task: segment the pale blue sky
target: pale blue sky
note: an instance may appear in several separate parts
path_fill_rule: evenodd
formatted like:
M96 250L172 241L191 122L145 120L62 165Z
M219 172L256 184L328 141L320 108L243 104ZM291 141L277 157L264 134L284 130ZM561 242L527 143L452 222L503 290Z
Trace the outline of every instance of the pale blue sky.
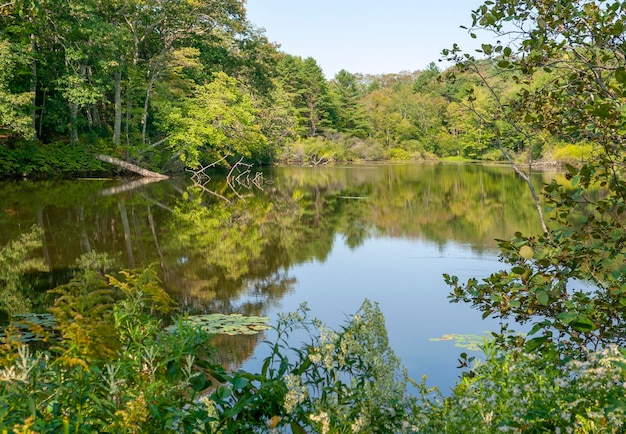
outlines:
M471 26L471 10L482 4L482 0L385 0L247 0L248 19L255 25L265 29L268 40L281 44L281 50L290 54L315 58L328 78L332 78L341 68L353 73L381 74L424 69L432 61L438 61L442 49L451 47L454 42L471 52L478 44L470 38L467 31L459 28L462 25Z

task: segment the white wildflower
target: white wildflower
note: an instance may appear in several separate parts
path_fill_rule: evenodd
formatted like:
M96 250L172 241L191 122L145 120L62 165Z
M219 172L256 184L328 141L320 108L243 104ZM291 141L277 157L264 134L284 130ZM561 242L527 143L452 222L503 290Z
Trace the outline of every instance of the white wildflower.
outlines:
M297 405L304 401L308 395L308 391L306 387L302 385L300 377L292 374L285 375L285 381L288 391L285 397L283 406L286 412L289 414L295 409Z
M353 433L358 433L366 427L368 426L368 422L364 416L360 416L351 426L351 429Z
M327 434L330 430L330 419L328 413L324 412L322 412L318 415L312 414L308 417L314 422L317 423L321 423L322 427L321 434Z

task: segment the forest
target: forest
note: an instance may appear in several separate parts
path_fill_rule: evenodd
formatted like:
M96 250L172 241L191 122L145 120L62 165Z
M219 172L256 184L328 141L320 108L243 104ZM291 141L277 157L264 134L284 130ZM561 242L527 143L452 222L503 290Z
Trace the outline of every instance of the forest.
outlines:
M161 0L57 1L16 0L0 6L0 177L71 177L111 173L114 167L93 158L102 153L166 174L219 162L223 167L241 160L253 164L323 165L335 162L454 159L502 160L501 144L517 160L578 161L592 151L592 146L578 138L564 138L546 129L529 140L513 128L500 143L493 134L492 124L505 122L485 116L494 113L522 89L530 89L551 79L551 72L541 72L524 84L498 60L497 52L484 51L479 69L462 71L442 70L434 58L425 70L373 76L343 70L327 80L315 59L289 55L267 39L264 32L246 19L245 3L238 0L182 1Z
M0 6L0 115L1 119L0 172L5 177L72 176L110 172L94 155L109 155L164 173L237 163L318 165L357 160L450 159L506 160L524 182L503 190L537 211L543 230L519 227L510 238L497 240L501 269L483 277L444 276L452 303L466 303L502 326L482 342L480 356L459 354L460 376L449 393L410 377L391 348L381 307L368 299L335 330L314 318L305 306L279 317L259 372L225 369L216 359L210 337L227 328L231 334L253 334L266 330L268 317L230 318L177 315L175 302L164 289L155 265L136 270L113 270L110 259L96 251L82 255L71 280L49 291L54 303L46 314L15 317L0 336L0 432L36 432L395 433L623 433L626 428L626 159L626 2L614 0L487 0L471 13L470 36L483 42L478 53L466 53L457 45L443 49L442 56L455 66L441 70L433 63L425 71L373 77L342 71L328 81L314 59L301 59L282 52L245 18L245 3L234 0L195 1L91 0L16 0ZM195 185L180 207L156 211L159 203L146 199L143 237L159 251L152 211L171 213L173 226L184 235L170 246L192 240L202 249L191 260L213 253L229 259L220 265L231 277L260 256L256 230L272 226L271 216L281 210L254 200L219 206L213 214L189 199L201 187ZM285 229L278 238L286 251L323 256L329 240L300 228L338 204L339 193L322 196L319 189L305 198L297 189L284 197ZM42 223L27 229L0 249L0 283L9 294L22 289L25 270L43 266L32 254L42 247ZM439 221L469 215L468 208L483 208L468 221L486 223L480 212L496 213L472 198L476 189L467 189L468 202L451 215L447 196L458 191L457 184L436 176L438 199L429 218ZM381 205L371 209L383 220L387 211L413 220L427 194L417 195L420 179L397 196L381 192ZM367 212L367 202L352 202L330 227L350 226L352 246L359 244L358 216ZM530 178L534 162L565 161L562 171L536 192ZM220 231L246 238L251 249L224 241ZM127 205L110 200L110 212L127 221ZM80 237L83 210L76 206L71 212L80 222L66 231ZM299 236L318 240L310 252L303 251ZM26 192L36 183L14 183L25 189L19 201L37 200ZM42 198L34 216L39 221L51 193ZM5 218L22 212L17 206L4 212ZM528 187L533 201L522 197L521 186ZM528 325L527 334L513 331L518 324ZM305 335L300 345L288 337ZM52 194L67 197L65 189Z

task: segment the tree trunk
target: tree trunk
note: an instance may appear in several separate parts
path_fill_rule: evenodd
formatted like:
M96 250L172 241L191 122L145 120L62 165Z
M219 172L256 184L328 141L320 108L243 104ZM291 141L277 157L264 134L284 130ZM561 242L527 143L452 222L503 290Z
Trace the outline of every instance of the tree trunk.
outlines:
M121 130L122 114L121 91L121 71L116 71L114 74L114 82L115 86L114 99L114 107L115 113L114 124L113 143L116 145L120 145L121 139Z
M167 179L168 176L142 168L138 166L124 161L116 158L101 154L97 154L95 157L100 160L109 163L138 174L148 178L152 178Z
M70 105L70 117L71 115L70 124L70 143L74 144L78 142L78 130L77 126L78 110L78 105L70 102L69 107Z
M147 86L146 93L145 97L143 111L141 120L142 126L142 144L146 144L147 124L149 104L151 96L153 86L156 78L156 74L149 79Z
M36 36L32 33L30 37L31 43L31 48L33 57L31 65L31 73L30 90L32 94L31 120L32 134L37 138L37 106L36 101L37 79L37 65L35 56L36 50Z

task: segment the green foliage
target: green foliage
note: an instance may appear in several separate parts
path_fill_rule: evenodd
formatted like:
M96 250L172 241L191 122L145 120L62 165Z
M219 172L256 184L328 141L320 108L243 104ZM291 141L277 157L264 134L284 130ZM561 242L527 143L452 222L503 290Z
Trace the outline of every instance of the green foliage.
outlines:
M552 152L552 159L559 162L569 164L580 164L593 158L598 151L597 147L591 143L587 144L581 144L564 144L555 148Z
M475 426L479 432L620 432L624 431L623 394L626 299L626 272L624 150L622 100L626 90L622 37L626 10L621 2L572 1L529 2L514 0L488 1L472 13L475 30L491 30L506 43L482 46L482 52L504 75L511 73L520 87L505 100L489 79L484 81L500 104L497 114L525 138L531 161L537 144L535 140L548 137L550 143L563 143L553 152L579 165L566 167L568 183L553 181L544 188L543 198L550 214L550 225L542 234L530 236L517 232L511 240L499 240L501 257L508 267L479 281L473 278L462 285L455 276L444 276L453 289L451 300L471 303L487 315L502 319L503 329L487 352L487 361L470 372L455 388L454 393L437 419L448 423L432 424L434 432L454 432L461 426ZM486 62L476 62L471 55L461 55L457 47L449 51L466 71L484 72ZM508 319L533 325L526 339L507 335ZM510 132L493 120L487 125L497 137L506 137Z
M33 226L29 231L0 249L0 311L9 316L27 313L32 307L30 295L24 281L25 273L48 270L42 258L32 258L32 253L41 247L42 230L37 226Z
M27 61L27 53L23 46L16 44L12 44L4 38L0 40L0 128L9 130L13 134L20 135L28 139L32 138L31 120L29 113L29 107L34 95L30 92L16 92L11 89L9 85L16 75L16 70Z
M615 137L614 132L622 123L622 115L616 101L617 95L626 89L626 84L620 81L621 66L612 53L621 53L622 44L609 36L613 25L625 14L621 7L600 8L595 2L582 1L541 6L538 17L530 14L526 2L502 1L484 6L475 12L475 24L499 31L506 16L522 22L538 22L541 26L520 35L524 38L518 57L507 51L508 68L515 68L524 79L531 79L539 68L548 69L551 62L560 61L559 69L551 72L550 79L531 93L522 89L511 102L511 122L523 129L537 132L548 126L554 135L573 139L582 146L580 150L594 151L579 167L567 166L569 186L553 181L545 189L544 198L551 212L551 230L538 236L528 236L517 233L513 239L500 241L501 256L510 268L493 274L481 282L472 279L462 286L455 278L445 277L453 287L452 300L469 302L483 311L484 316L511 317L520 322L534 322L531 336L541 332L526 343L527 350L535 350L553 339L578 352L611 344L624 345L625 284L624 201L626 185L623 179L624 152L622 139ZM578 54L603 64L600 74L592 64L582 62ZM566 25L569 30L564 39L553 36L552 31ZM588 19L598 23L598 27L589 28L585 23ZM536 112L539 100L544 109ZM553 11L561 11L565 15L553 15Z
M101 146L97 145L88 147L78 147L58 142L45 145L41 145L34 142L20 142L10 147L0 146L0 178L14 178L18 177L39 178L68 178L83 175L95 175L106 172L100 160L94 159L92 153L101 150Z
M486 361L472 365L466 357L467 370L448 397L410 380L389 346L382 313L376 304L368 301L336 331L309 317L305 305L297 312L281 316L268 344L270 350L260 372L230 371L213 362L205 326L216 317L199 317L199 321L177 320L172 327L151 313L170 306L160 289L153 269L121 273L119 278L108 277L111 285L90 292L106 283L94 260L85 260L93 266L82 271L72 283L56 290L63 300L53 309L54 317L28 318L32 328L58 327L63 334L38 342L37 353L19 339L29 331L9 327L0 339L3 359L0 369L0 429L9 432L221 432L395 432L399 433L516 432L570 431L582 433L620 432L626 421L622 379L626 373L626 357L613 345L600 352L589 351L582 359L563 358L559 347L549 345L540 356L518 351L500 352L494 343L483 343ZM108 349L96 351L85 342L96 338L89 327L93 323L110 341L97 341ZM260 326L259 319L238 317L218 319L239 327ZM107 290L118 297L106 305L91 303ZM294 347L292 335L305 332L308 340ZM80 334L67 332L74 324L82 330ZM89 323L78 315L78 311L93 318Z
M541 356L526 353L522 351L498 352L491 344L485 347L486 360L471 367L457 384L448 398L424 395L425 403L420 408L417 418L421 423L416 431L422 433L456 433L460 432L493 433L507 432L524 433L548 432L603 433L622 433L626 420L624 409L623 379L626 367L624 353L613 346L599 353L590 353L581 360L565 360L561 358L557 347L553 346Z
M197 168L200 164L205 165L230 157L237 158L246 157L258 160L264 156L266 139L255 119L255 111L250 95L238 88L236 80L223 73L217 73L211 83L196 88L193 97L185 101L182 107L172 109L167 118L166 123L169 134L169 143L188 167Z
M231 378L229 391L216 391L212 396L221 417L217 428L229 432L264 432L267 428L290 429L294 432L384 432L402 432L408 425L407 421L413 402L407 392L408 379L397 358L389 347L382 314L375 304L365 300L360 310L339 330L335 332L316 320L309 319L305 305L297 312L281 316L276 329L276 338L271 347L271 355L265 360L260 374L244 377L248 382L236 377ZM287 338L299 329L310 333L311 342L293 348Z
M187 432L193 428L202 430L210 419L205 406L199 399L202 393L216 381L210 372L221 373L222 368L211 363L207 334L180 322L174 330L164 330L160 320L149 313L156 305L163 305L153 271L149 269L138 273L123 273L121 280L112 280L116 286L104 286L105 280L92 269L86 269L70 284L56 290L62 300L54 307L55 322L63 334L59 338L53 337L49 346L42 346L36 354L25 344L15 344L15 330L7 329L8 336L1 338L3 358L10 360L0 372L0 429L9 432L149 432ZM118 298L109 303L100 304L93 301L118 292Z

